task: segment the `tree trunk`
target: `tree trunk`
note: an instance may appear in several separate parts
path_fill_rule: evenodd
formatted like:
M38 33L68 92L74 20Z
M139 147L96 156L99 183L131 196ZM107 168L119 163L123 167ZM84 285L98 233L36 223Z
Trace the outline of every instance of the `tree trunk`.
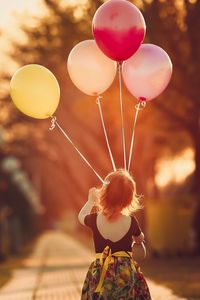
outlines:
M197 116L196 121L197 119L196 125L194 128L193 134L194 138L195 154L195 168L193 185L192 190L197 200L197 204L194 216L194 222L193 222L195 233L196 231L196 249L198 254L200 251L200 116Z
M198 138L196 141L195 148L195 164L194 181L194 189L195 193L200 194L200 133L199 131Z

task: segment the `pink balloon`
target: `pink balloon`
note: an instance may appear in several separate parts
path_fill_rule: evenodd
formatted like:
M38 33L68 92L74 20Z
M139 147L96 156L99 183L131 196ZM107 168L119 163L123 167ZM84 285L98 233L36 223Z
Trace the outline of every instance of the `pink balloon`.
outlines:
M167 86L170 80L172 73L172 64L170 59L167 53L160 47L153 44L142 44L138 51L130 58L125 62L123 64L122 71L122 75L126 86L132 95L139 99L148 101L153 99L162 93Z
M125 0L110 0L103 4L96 12L93 19L93 35L96 42L100 49L110 58L116 61L121 62L131 57L137 50L141 44L144 38L146 30L146 27L144 19L141 13L137 7L131 3Z

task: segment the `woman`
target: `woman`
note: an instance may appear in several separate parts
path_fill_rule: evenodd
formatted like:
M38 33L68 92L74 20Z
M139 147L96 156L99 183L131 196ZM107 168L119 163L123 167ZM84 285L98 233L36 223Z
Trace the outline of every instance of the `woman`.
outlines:
M137 264L132 257L132 246L134 242L141 243L144 241L144 235L140 228L138 222L134 216L129 214L141 208L139 198L136 193L136 186L134 180L128 172L121 169L115 172L109 173L100 189L92 188L89 191L88 200L80 212L78 217L81 224L90 227L93 233L93 237L96 256L96 260L90 266L83 286L81 300L151 300L150 293L146 282ZM99 213L91 213L93 206L99 206Z

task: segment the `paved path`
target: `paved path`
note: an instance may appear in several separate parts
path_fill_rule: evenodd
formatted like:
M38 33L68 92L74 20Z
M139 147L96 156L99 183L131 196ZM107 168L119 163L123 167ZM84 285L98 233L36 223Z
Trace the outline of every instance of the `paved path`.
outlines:
M39 239L32 255L24 261L24 267L13 272L13 275L11 279L0 291L0 300L79 300L82 285L87 269L94 256L87 249L72 238L62 233L56 232L47 232ZM152 300L188 300L173 295L172 291L149 280L148 283L152 296Z

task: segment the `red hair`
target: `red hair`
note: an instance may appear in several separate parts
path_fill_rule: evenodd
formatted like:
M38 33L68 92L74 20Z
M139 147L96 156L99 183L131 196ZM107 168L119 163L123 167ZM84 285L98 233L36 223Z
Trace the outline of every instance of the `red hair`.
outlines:
M126 171L122 169L117 170L117 171L109 173L106 177L103 184L101 190L100 188L99 201L100 207L102 211L109 219L113 218L124 209L128 209L129 213L130 213L142 208L139 202L140 198L136 193L136 185L134 180L130 174Z

